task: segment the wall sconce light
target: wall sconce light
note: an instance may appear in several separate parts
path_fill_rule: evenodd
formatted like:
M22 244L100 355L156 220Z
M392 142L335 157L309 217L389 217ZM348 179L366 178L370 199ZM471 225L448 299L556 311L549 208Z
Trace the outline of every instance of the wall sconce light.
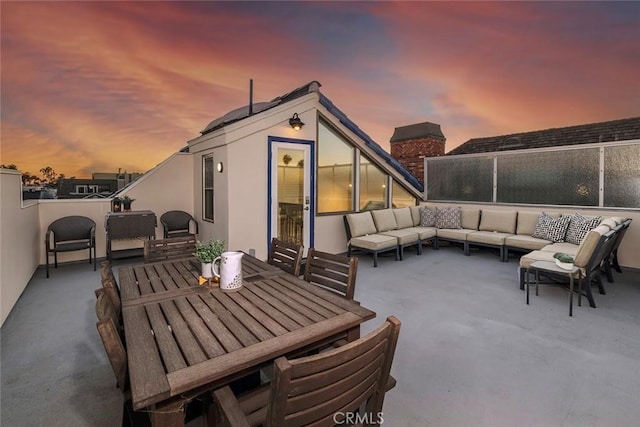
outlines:
M289 123L292 128L297 131L301 129L304 125L304 124L301 120L298 115L298 113L294 113L292 117L292 118L289 119Z
M218 162L217 165L217 170L220 174L221 172L222 174L223 168L224 167L222 162Z

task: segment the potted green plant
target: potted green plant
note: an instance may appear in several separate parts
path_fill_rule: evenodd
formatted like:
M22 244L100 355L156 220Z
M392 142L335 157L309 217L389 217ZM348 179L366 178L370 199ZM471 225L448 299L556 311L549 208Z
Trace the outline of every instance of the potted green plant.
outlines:
M132 202L136 200L129 197L131 196L125 195L121 198L121 201L123 206L123 210L126 211L130 211Z
M211 240L206 242L197 241L195 247L195 252L192 254L202 263L201 269L202 277L209 278L213 278L212 269L212 264L215 259L220 256L225 249L224 246L224 241L220 240Z

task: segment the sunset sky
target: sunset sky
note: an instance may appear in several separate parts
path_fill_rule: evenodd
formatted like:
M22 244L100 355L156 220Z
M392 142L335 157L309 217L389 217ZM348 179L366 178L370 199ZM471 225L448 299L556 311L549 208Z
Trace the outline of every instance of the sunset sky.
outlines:
M447 152L468 139L639 116L640 108L640 2L254 2L1 2L1 164L16 164L21 171L35 174L46 165L67 176L90 177L92 172L146 172L195 137L213 119L247 103L249 79L254 79L254 101L267 101L316 79L322 84L321 91L386 150L395 127L426 121L440 124L447 139Z

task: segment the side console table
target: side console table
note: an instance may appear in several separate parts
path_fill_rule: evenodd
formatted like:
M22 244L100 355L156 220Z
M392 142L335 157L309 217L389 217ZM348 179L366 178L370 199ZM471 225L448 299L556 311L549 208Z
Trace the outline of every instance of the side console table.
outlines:
M118 212L109 212L106 216L105 221L107 249L106 250L107 259L111 259L117 253L117 258L142 255L143 249L137 248L112 251L112 241L120 239L134 239L138 238L155 239L155 230L157 223L155 212L148 210L140 210L142 211Z

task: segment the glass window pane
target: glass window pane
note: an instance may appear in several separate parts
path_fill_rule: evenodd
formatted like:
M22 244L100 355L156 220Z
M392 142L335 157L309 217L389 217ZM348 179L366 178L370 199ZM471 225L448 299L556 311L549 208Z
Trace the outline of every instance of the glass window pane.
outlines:
M613 207L640 208L640 144L631 145L612 147L605 147L604 152L604 206Z
M203 160L204 165L203 182L203 211L204 209L203 215L204 219L214 220L213 200L213 180L214 172L213 157L205 157Z
M392 207L397 207L416 206L416 198L403 187L398 183L394 179L392 186Z
M427 160L427 200L435 200L493 202L493 157L474 157L472 158L456 158L432 160Z
M360 155L360 199L360 210L366 210L379 209L388 207L387 200L387 188L386 190L387 176L377 166L373 164L365 157Z
M353 211L354 148L320 122L318 140L318 158L317 207L318 213Z
M497 165L497 202L508 203L521 203L588 206L597 206L599 202L599 148L589 148L576 150L541 152L498 156Z

